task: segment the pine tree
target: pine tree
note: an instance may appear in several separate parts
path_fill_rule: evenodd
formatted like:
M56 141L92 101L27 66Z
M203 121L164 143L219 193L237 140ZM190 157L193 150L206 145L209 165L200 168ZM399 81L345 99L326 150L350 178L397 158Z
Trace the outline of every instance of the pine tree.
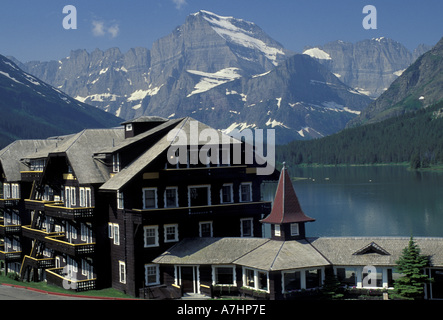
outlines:
M429 265L429 260L427 256L421 255L419 246L414 242L413 237L411 237L407 247L403 249L402 255L396 263L397 265L397 271L404 275L394 282L394 292L390 297L410 300L423 299L424 297L424 285L431 280L424 272L424 268Z

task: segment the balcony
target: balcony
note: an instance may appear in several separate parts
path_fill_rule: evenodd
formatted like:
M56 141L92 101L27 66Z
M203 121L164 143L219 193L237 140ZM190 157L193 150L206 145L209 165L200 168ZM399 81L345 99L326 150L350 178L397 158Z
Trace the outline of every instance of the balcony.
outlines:
M30 227L32 226L22 226L22 235L25 237L35 240L42 241L46 241L46 237L57 236L62 234L64 233L58 232L53 232L49 233L44 230L34 229Z
M45 204L44 208L47 216L59 218L72 220L77 219L85 219L92 218L94 214L94 207L73 207L75 208L64 207L62 203L57 203L55 204Z
M40 180L43 174L43 171L21 171L21 180L25 182L31 182Z
M0 247L0 260L4 260L6 262L21 262L22 258L22 253L21 251L17 251L7 252L5 250L4 244L1 244Z
M22 230L21 225L4 225L4 221L2 220L0 220L0 234L1 236L12 235L20 235Z
M257 215L270 213L271 207L271 202L244 202L240 203L233 203L203 206L169 208L151 209L133 209L130 211L134 214L138 214L142 217L153 217L157 216L162 217L166 212L170 215L182 216L189 215L197 215L201 214L210 215L230 215L243 214L241 215L250 214Z
M36 268L44 269L49 268L54 268L55 264L55 259L53 258L35 258L28 255L25 255L23 263L23 265L26 264L31 267Z
M55 201L39 200L25 199L25 208L28 210L44 211L45 209L45 205L49 205L59 203L57 200L57 202Z
M93 290L96 288L96 279L88 279L80 280L76 279L76 276L70 276L65 272L65 268L54 268L46 270L46 277L47 283L53 285L67 289L74 290L78 292L82 291Z
M72 256L81 256L91 254L95 252L95 243L76 243L74 244L67 241L64 234L54 235L45 237L45 240L47 248L55 250L55 251L65 253Z
M5 209L13 209L18 208L19 203L20 199L0 199L0 208Z

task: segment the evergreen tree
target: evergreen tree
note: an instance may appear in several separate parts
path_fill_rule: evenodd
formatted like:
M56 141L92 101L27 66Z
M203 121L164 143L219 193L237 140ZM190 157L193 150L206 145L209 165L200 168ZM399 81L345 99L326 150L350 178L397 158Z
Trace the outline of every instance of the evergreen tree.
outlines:
M424 272L424 268L429 265L429 260L427 256L421 255L419 246L414 242L413 237L411 237L407 247L403 249L402 255L396 263L397 265L397 271L404 275L394 282L394 292L390 297L410 300L423 299L424 297L424 284L430 281L430 280Z

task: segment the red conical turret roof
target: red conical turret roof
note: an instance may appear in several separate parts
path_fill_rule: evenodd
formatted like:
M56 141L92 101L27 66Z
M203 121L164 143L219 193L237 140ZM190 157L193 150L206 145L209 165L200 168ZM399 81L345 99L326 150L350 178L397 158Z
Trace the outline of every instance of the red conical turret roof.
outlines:
M280 176L276 193L271 213L266 218L260 221L263 223L277 224L307 222L312 222L316 220L307 216L302 210L289 175L287 170L284 165L280 175Z

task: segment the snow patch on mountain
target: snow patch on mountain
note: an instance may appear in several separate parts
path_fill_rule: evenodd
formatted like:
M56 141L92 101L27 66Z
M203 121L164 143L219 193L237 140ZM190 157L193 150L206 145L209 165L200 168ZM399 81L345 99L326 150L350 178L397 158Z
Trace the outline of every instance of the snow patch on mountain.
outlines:
M254 33L252 32L236 26L233 22L235 21L245 23L251 26L255 26L254 23L231 17L220 16L207 11L201 10L204 19L210 23L213 30L226 40L245 47L260 51L276 66L278 65L277 60L277 55L284 55L285 53L280 49L268 45L263 41L255 37Z
M194 90L187 97L200 93L205 92L213 88L228 82L233 81L236 79L241 78L241 75L236 72L240 69L231 67L230 68L226 68L213 73L204 72L195 70L187 70L188 73L200 76L202 77L199 82L195 85Z
M322 60L332 60L331 56L326 52L318 48L310 48L312 49L305 50L303 53L303 54L308 55L314 58Z

